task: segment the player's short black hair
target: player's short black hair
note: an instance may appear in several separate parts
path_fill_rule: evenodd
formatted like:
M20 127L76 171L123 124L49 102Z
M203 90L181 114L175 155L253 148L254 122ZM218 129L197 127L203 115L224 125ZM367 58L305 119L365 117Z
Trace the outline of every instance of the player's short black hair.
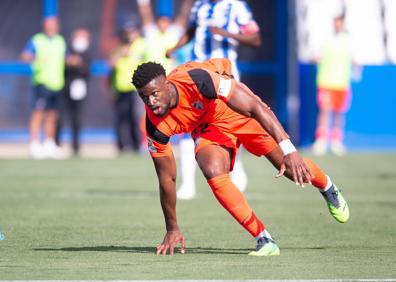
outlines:
M139 65L137 68L134 72L132 79L132 82L137 89L139 89L143 87L152 80L157 77L162 75L166 77L166 73L164 67L160 64L153 62L149 62Z

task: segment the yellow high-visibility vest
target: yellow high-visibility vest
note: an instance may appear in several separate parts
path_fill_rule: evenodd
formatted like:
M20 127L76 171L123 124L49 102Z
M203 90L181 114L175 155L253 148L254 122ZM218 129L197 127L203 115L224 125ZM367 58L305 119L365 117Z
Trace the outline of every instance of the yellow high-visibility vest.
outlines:
M56 35L52 37L49 37L43 33L38 33L31 38L35 49L35 58L32 65L33 71L33 83L37 85L39 84L43 85L50 90L57 91L61 90L64 86L64 75L66 45L62 35Z
M336 90L345 90L349 88L351 76L352 58L350 47L349 39L347 33L340 33L331 40L325 46L322 51L321 58L318 65L317 82L318 87L321 88Z
M113 86L117 91L122 92L127 92L137 90L131 82L133 73L139 65L145 61L145 57L146 52L145 47L145 43L143 38L136 38L129 48L128 54L117 59L114 66Z

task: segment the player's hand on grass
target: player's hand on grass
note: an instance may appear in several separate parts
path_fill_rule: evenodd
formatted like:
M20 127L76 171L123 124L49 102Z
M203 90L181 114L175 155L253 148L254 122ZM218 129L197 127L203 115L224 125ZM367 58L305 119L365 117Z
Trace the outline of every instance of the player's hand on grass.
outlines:
M303 159L298 152L294 152L284 156L283 162L277 175L276 176L277 178L284 175L287 170L291 176L292 180L299 186L304 187L304 182L311 184L311 181L314 177L307 165L305 163Z
M174 250L177 244L180 243L181 245L181 253L184 254L186 249L185 238L183 234L178 230L174 230L176 231L167 231L164 238L163 242L159 245L157 246L156 251L156 255L163 254L161 255L166 255L168 250L169 250L170 255L174 255Z

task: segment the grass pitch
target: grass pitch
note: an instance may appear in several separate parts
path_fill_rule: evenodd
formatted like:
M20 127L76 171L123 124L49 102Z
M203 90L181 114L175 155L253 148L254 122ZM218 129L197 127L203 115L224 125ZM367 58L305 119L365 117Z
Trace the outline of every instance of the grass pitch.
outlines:
M173 257L154 256L154 249L164 236L164 224L159 202L157 183L151 159L143 157L125 157L114 160L87 160L75 159L60 161L0 160L0 229L6 236L0 243L0 280L45 279L101 279L235 279L373 279L396 278L396 154L352 154L344 158L329 156L316 160L335 181L349 202L352 219L346 224L339 224L329 215L324 201L315 189L308 187L302 189L285 179L274 180L275 171L265 159L254 158L245 153L243 159L250 179L246 196L258 216L262 219L280 247L281 253L280 257L260 258L246 256L256 243L222 208L215 200L201 174L197 172L199 198L192 201L178 201L178 222L187 240L187 251L185 255L177 253Z

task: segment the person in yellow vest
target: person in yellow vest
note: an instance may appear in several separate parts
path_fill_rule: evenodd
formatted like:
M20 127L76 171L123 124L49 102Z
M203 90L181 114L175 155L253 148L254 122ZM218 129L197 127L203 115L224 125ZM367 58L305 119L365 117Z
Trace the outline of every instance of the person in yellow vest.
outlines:
M345 113L348 109L350 105L350 85L352 65L353 62L349 36L344 27L344 15L337 15L333 21L335 34L324 46L321 52L320 59L318 60L317 83L317 99L319 110L317 121L316 138L312 148L315 155L322 155L326 153L328 145L328 141L330 138L330 148L333 153L337 155L343 155L347 152L343 142L343 138L345 118Z
M183 1L178 15L173 22L168 15L161 15L155 20L152 11L150 0L137 0L139 12L142 20L144 37L147 43L147 59L162 64L167 73L174 69L177 65L176 61L172 58L166 58L166 51L174 47L184 33L188 18L190 9L192 5L192 0L187 0Z
M64 86L64 75L66 46L64 38L59 33L59 22L55 16L47 17L43 20L43 31L34 35L27 43L21 55L21 60L31 63L32 71L32 79L34 87L33 108L29 122L30 140L29 152L31 157L35 159L51 158L56 159L60 159L64 157L63 153L56 145L54 140L57 120L58 116L58 102L60 94ZM43 129L45 136L44 144L40 142L40 136Z
M139 152L142 141L142 133L140 129L140 121L143 115L144 109L142 104L136 93L136 88L132 85L131 80L132 75L137 66L146 61L146 47L145 42L140 33L138 23L134 21L130 21L125 24L120 33L120 45L113 50L110 56L110 64L112 67L111 82L114 93L115 117L115 130L117 141L117 147L120 153L126 150L128 142L125 130L126 129L130 138L132 151Z

